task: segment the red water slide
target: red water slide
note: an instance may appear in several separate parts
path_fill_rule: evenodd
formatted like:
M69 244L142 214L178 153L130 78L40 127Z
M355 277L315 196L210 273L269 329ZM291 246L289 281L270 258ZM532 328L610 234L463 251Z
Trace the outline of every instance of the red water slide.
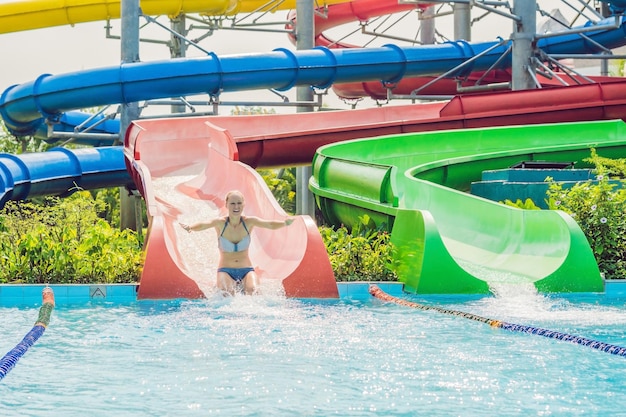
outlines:
M355 110L307 113L292 115L242 116L220 116L211 118L211 122L230 132L237 144L240 161L255 167L283 167L310 163L315 151L319 146L340 141L391 134L449 129L580 121L620 119L626 120L626 81L620 81L554 88L547 95L545 90L529 90L457 96L448 102L393 106Z

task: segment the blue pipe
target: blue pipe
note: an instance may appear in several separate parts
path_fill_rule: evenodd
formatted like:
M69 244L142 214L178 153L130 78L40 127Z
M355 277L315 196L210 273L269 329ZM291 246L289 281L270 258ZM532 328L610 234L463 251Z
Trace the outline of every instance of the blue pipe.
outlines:
M288 90L296 86L312 86L324 88L336 83L376 80L393 83L405 77L439 75L496 46L497 42L469 44L463 40L441 44L412 47L385 46L378 48L340 49L332 50L320 47L308 50L296 51L277 49L272 52L219 57L214 54L204 57L140 63L127 63L116 66L57 75L44 74L34 81L10 87L3 92L0 98L0 113L10 131L17 135L30 135L38 129L45 118L53 120L60 118L62 113L73 109L205 93L216 95L223 91L240 91L260 89ZM565 34L561 36L539 40L537 45L547 53L594 53L599 52L594 44L577 34ZM510 46L510 41L482 55L453 76L462 76L471 72L488 69ZM617 29L605 29L585 35L610 49L626 44L624 23ZM510 59L504 59L501 65L508 68L511 64ZM599 23L609 25L616 21L612 18Z
M0 154L0 209L10 200L22 200L32 196L51 195L67 195L78 189L95 189L116 186L134 186L125 166L122 146L113 147L88 148L73 150L62 148L55 148L47 152L15 155L4 153Z

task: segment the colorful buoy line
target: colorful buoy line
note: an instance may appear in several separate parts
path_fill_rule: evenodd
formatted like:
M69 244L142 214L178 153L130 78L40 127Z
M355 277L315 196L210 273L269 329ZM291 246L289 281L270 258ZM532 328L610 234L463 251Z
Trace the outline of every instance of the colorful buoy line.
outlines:
M0 380L2 380L11 369L16 365L18 361L37 340L41 337L49 323L51 314L55 304L53 290L47 286L42 293L43 304L40 308L38 318L32 329L26 334L20 343L19 343L0 360Z
M412 308L423 310L430 310L445 314L456 316L484 323L493 327L515 332L526 333L569 342L585 346L618 356L626 356L626 347L623 347L587 338L536 327L509 323L497 320L486 318L469 313L416 303L392 296L384 292L377 285L370 285L369 290L370 294L378 299L385 301Z

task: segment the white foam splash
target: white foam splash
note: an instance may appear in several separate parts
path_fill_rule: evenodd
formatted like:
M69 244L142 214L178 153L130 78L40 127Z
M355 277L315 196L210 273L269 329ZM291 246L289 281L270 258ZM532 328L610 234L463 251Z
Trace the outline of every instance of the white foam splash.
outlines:
M626 312L621 308L604 303L600 295L589 294L585 299L585 295L572 294L573 300L569 300L570 294L542 294L531 284L500 284L490 286L494 297L487 297L478 301L473 307L478 307L478 311L472 309L475 313L485 317L522 324L555 323L570 325L592 326L597 325L619 325L626 324Z

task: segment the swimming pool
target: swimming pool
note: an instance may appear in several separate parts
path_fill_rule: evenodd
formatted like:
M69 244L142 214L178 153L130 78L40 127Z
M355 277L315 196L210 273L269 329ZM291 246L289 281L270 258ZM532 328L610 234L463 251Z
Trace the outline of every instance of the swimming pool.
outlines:
M362 300L306 301L267 295L258 297L215 298L195 301L107 303L88 303L55 307L48 330L0 384L0 416L180 416L320 416L511 415L614 415L626 409L625 388L626 359L569 343L494 329L484 324L434 312L421 311L369 299ZM626 346L626 308L623 297L591 294L549 297L517 288L494 297L411 297L407 299L507 321L538 326ZM37 307L0 307L0 355L11 349L32 326L37 316Z

